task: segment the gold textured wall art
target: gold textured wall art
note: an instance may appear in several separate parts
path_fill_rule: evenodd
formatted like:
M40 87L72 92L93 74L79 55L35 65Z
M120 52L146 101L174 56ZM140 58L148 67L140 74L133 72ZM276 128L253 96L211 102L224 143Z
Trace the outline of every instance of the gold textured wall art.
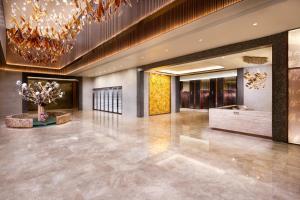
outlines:
M171 77L169 76L151 73L149 75L149 115L153 115L166 114L171 112Z

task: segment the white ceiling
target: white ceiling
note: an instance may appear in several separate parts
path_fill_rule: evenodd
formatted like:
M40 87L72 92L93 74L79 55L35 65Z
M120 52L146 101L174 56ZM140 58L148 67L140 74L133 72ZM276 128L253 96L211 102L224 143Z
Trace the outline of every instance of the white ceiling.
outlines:
M165 66L149 70L153 72L163 73L167 70L171 71L169 73L176 75L176 73L182 73L199 69L204 69L210 67L217 66L221 66L225 68L217 70L218 71L224 70L228 70L240 68L254 67L258 65L253 64L249 64L244 62L243 59L244 56L259 57L266 57L269 61L263 65L268 65L272 64L272 48L270 47L266 47L268 48L264 48L233 54L229 55L210 59L203 60L195 62L182 64L181 65L171 66ZM205 73L205 71L204 71L200 73ZM197 73L195 72L190 72L193 73ZM185 73L188 74L190 73Z
M186 25L147 41L139 45L96 62L88 66L82 66L82 70L73 71L74 75L88 76L92 77L106 74L155 62L175 57L209 49L226 45L258 38L293 29L300 27L300 11L299 13L300 4L300 0L244 0L244 1Z

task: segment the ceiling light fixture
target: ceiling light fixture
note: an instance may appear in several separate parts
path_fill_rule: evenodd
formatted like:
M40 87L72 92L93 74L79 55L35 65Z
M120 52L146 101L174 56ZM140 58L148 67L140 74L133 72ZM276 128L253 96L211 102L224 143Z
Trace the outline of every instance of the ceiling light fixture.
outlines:
M201 80L206 80L220 78L232 77L236 77L237 75L237 70L231 70L229 71L224 71L216 72L201 74L192 75L180 76L180 81L184 81Z
M258 26L258 22L255 22L251 25L255 26Z
M178 71L165 69L166 70L159 70L159 72L165 73L178 75L185 74L193 73L202 72L216 70L224 69L224 67L222 66L211 66L207 67L201 68L186 70L182 70Z
M260 65L268 63L268 57L264 57L250 56L243 56L243 60L245 63L252 64L258 64Z
M9 26L7 33L9 41L9 45L13 52L21 56L26 61L32 63L41 63L45 64L52 63L56 63L61 56L70 52L74 45L77 36L87 22L97 21L98 22L104 21L119 10L123 6L131 6L130 0L86 0L82 1L76 0L26 0L25 2L19 3L15 2L11 4L11 13L12 22Z

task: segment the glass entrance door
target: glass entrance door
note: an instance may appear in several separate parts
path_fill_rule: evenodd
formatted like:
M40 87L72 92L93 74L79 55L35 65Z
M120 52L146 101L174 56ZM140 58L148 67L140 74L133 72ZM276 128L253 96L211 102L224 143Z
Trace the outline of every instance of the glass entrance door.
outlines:
M93 110L95 110L107 112L111 113L122 114L122 87L120 86L116 87L100 88L98 88L93 90Z

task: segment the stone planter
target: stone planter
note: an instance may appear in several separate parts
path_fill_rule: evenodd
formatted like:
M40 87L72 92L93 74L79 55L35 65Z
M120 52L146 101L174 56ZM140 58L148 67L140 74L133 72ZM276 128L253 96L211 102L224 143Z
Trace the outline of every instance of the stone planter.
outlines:
M36 127L45 126L49 125L49 122L46 121L45 123L41 122L36 124L36 122L34 122L37 118L36 119L37 116L36 115L26 114L18 114L20 115L15 115L7 116L5 119L5 123L8 128L31 128ZM68 122L72 121L72 115L71 113L59 112L50 112L46 113L48 114L50 118L54 118L54 124L59 125L64 124ZM52 121L51 124L53 124Z

